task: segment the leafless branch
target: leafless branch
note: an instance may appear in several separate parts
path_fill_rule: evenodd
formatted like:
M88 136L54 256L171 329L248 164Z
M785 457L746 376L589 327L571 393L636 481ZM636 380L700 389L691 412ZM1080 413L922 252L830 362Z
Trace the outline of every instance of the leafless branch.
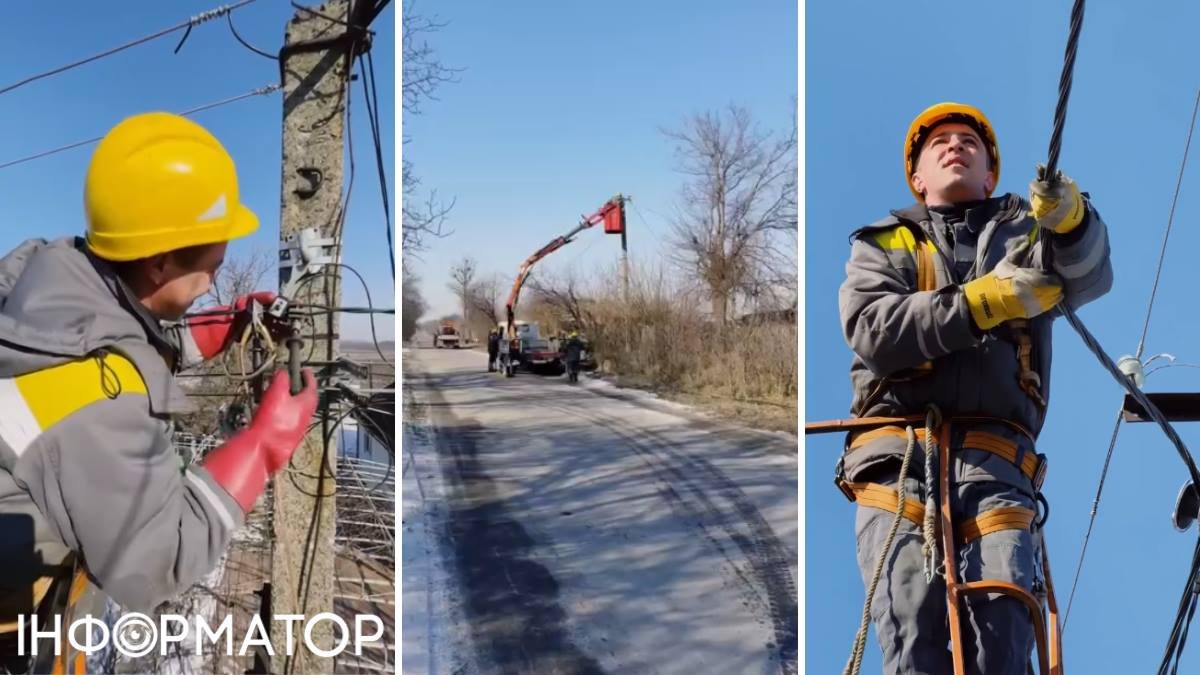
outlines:
M768 287L788 277L786 269L794 269L794 246L787 248L788 235L797 229L796 186L796 132L794 119L790 133L782 137L758 129L747 109L731 106L724 111L693 115L677 130L663 130L664 135L676 143L677 169L687 178L680 192L682 199L673 228L676 244L674 262L707 289L715 319L724 324L739 301L758 302ZM769 295L779 296L773 287Z

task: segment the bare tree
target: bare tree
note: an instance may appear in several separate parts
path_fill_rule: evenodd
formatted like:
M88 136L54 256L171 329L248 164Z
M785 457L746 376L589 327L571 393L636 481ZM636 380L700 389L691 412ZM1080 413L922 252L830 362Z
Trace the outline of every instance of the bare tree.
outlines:
M185 388L196 404L193 412L183 415L179 421L180 428L199 435L215 434L220 431L219 414L223 406L232 403L238 395L243 393L241 380L228 376L223 358L234 358L227 355L197 367L187 373L188 377L184 380ZM210 290L201 300L194 312L210 306L231 304L237 297L262 289L266 274L274 268L274 258L262 250L255 249L246 257L229 257L217 272Z
M753 300L769 290L795 282L795 256L782 240L794 236L797 228L796 183L796 132L794 118L790 134L781 138L758 129L747 109L732 106L722 113L708 112L690 117L681 130L663 130L666 136L676 142L677 169L687 177L680 194L683 202L673 227L677 246L676 262L699 281L709 295L714 319L726 323L739 298Z
M401 218L401 244L403 257L416 254L426 249L429 237L438 238L451 234L445 230L445 222L455 203L453 198L448 203L440 200L435 189L423 198L418 191L421 181L415 172L411 160L404 159L402 165L402 184L404 196Z
M504 320L505 315L502 309L503 291L503 286L499 277L494 274L486 278L480 280L474 284L470 297L470 306L473 312L486 319L490 327L495 327Z
M202 299L202 304L226 305L232 303L235 298L261 289L263 281L268 271L273 270L276 260L261 249L254 249L246 258L231 257L222 264L215 276L209 291Z
M434 16L425 16L416 11L416 2L404 2L402 39L403 61L402 84L402 103L404 111L411 114L420 114L420 106L423 100L437 100L435 92L442 84L458 82L457 76L463 70L445 66L438 58L434 49L427 41L427 36L449 25Z
M453 291L458 298L462 309L462 316L464 328L469 327L472 305L472 298L477 270L477 265L473 258L465 255L460 261L451 267L451 280L447 285L449 289Z
M420 279L407 267L402 267L402 323L401 330L402 340L407 341L412 339L417 333L420 320L428 308L418 286Z
M425 100L436 100L435 92L443 84L455 82L461 70L444 66L426 37L448 25L435 17L423 16L416 11L416 2L408 2L404 4L402 46L402 102L404 113L412 115L420 114L420 104ZM435 189L423 198L419 193L420 180L410 160L404 159L402 163L402 185L404 197L401 216L401 235L402 255L406 257L426 248L428 238L445 236L445 221L454 204L453 198L449 203L441 201ZM407 144L409 137L404 137L403 142Z
M574 272L569 272L561 277L549 274L544 274L531 281L531 288L537 295L541 302L554 310L562 322L572 324L588 333L595 324L594 305Z

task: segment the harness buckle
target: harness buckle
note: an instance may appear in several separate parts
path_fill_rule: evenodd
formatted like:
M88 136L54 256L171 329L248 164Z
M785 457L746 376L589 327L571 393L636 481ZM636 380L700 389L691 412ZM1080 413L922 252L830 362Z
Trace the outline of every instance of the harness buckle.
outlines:
M1033 484L1036 491L1040 492L1045 479L1048 468L1048 459L1046 455L1042 453L1035 453L1038 460L1033 479Z
M844 455L838 459L836 464L834 480L835 485L848 500L853 503L857 501L856 496L845 477L844 464Z

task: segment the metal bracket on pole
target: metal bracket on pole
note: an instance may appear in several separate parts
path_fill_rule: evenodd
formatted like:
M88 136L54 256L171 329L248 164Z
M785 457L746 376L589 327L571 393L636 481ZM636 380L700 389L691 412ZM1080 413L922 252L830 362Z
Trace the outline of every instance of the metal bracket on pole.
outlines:
M314 226L287 235L286 240L287 248L281 250L279 264L284 280L280 293L267 312L277 318L282 318L286 312L289 304L301 282L309 277L320 273L326 265L340 263L336 239L329 237L322 237Z

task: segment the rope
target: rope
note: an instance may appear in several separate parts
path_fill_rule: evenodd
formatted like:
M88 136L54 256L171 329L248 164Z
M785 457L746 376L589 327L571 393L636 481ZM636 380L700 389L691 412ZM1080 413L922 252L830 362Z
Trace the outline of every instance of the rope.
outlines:
M888 536L881 550L871 582L867 590L860 625L855 639L852 653L842 675L857 675L860 671L870 619L872 600L882 575L884 565L889 555L903 517L906 494L906 480L910 461L916 442L916 436L912 426L907 426L906 431L908 439L899 474L897 505Z
M940 410L932 403L926 417L925 432L926 436L925 451L925 487L926 497L922 528L923 539L922 550L926 583L932 583L934 576L938 573L936 531L936 499L938 480L935 457L938 451L938 447L934 431L940 424Z
M224 15L251 3L257 0L242 0L234 5L224 5L201 13L190 18L186 21L144 37L123 44L92 56L40 73L28 77L0 89L0 96L25 85L66 71L112 55L133 47L156 39L177 31L185 29L190 30L194 26Z

